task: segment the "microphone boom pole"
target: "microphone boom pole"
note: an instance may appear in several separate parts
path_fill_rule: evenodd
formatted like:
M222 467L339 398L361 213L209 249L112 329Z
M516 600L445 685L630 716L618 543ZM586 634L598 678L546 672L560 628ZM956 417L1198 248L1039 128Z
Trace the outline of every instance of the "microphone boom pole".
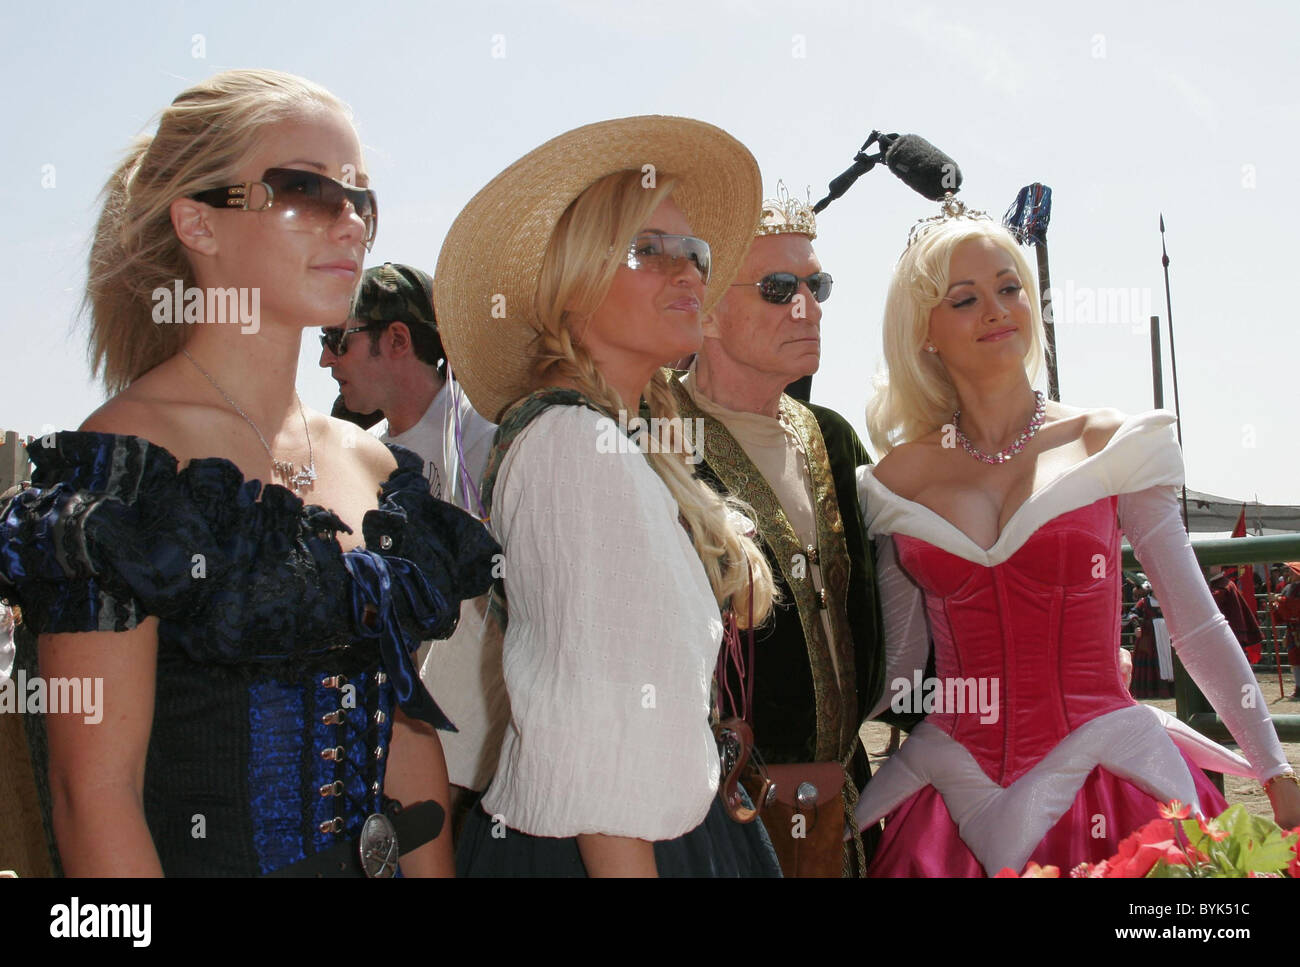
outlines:
M830 203L843 195L860 177L873 169L876 163L884 161L886 150L899 138L897 134L882 135L878 130L873 130L859 150L855 153L853 165L830 182L827 195L818 201L813 207L814 214L820 214ZM880 144L880 149L876 155L867 155L867 150L874 144Z

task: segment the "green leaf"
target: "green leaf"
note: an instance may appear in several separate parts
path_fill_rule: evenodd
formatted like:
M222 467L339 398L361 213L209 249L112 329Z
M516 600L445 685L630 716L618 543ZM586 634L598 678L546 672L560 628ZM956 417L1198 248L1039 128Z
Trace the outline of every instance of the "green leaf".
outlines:
M1279 834L1283 832L1275 823L1263 817L1253 815L1246 811L1244 806L1238 804L1230 807L1216 819L1217 825L1226 831L1235 839L1239 837L1249 840L1260 841L1275 832Z
M1257 844L1243 860L1242 866L1245 870L1257 872L1284 872L1295 854L1280 836L1276 839Z
M1147 878L1195 878L1198 874L1191 868L1182 864L1171 864L1162 859L1157 862L1147 874Z

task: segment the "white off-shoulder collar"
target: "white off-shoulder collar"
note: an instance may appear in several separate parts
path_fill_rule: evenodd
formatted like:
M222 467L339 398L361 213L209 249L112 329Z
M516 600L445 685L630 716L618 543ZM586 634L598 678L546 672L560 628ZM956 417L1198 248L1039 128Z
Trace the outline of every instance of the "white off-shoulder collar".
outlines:
M1054 518L1108 496L1135 492L1162 485L1180 486L1183 481L1183 462L1173 431L1176 418L1169 410L1153 410L1125 418L1105 447L1064 471L1030 496L1013 514L990 549L982 548L948 520L922 504L901 497L876 479L872 465L858 467L858 493L870 538L897 533L916 537L966 560L984 566L998 565L1012 557L1039 528Z

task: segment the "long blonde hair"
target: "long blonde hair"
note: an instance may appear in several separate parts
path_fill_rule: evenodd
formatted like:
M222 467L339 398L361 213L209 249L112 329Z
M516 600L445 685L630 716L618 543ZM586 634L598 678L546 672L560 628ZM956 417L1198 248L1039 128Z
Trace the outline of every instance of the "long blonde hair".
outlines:
M190 326L153 325L151 293L158 287L170 288L178 278L187 288L196 284L193 269L171 223L170 206L176 198L234 182L239 168L267 126L295 116L312 105L347 111L347 107L326 89L300 77L271 70L230 70L216 75L178 95L160 115L156 134L138 136L102 190L103 206L93 237L83 307L90 313L90 350L92 373L101 374L109 393L119 392L139 376L178 352L190 337Z
M954 218L926 231L904 252L895 269L885 305L883 325L884 372L875 378L875 393L867 406L867 430L880 457L899 444L915 440L941 427L958 407L957 392L938 356L924 351L931 311L939 304L948 288L952 253L964 240L989 238L1010 255L1024 288L1033 289L1035 277L1019 246L1007 230L994 221ZM1029 300L1031 313L1030 344L1022 361L1031 384L1045 368L1043 324L1036 292L1031 292Z
M640 170L612 173L591 186L565 210L548 245L538 286L537 305L541 324L533 385L570 382L611 417L628 405L605 379L587 350L573 340L572 322L595 311L608 293L629 241L672 190L676 182L661 173L654 188L642 188ZM766 557L753 540L741 534L729 519L729 511L738 511L753 519L753 511L732 497L723 498L693 475L686 458L688 451L675 401L663 371L657 371L642 392L660 434L659 445L648 447L647 459L670 491L686 524L720 606L731 606L743 625L747 620L751 573L753 580L753 612L755 623L763 622L771 610L775 584ZM630 401L634 410L640 401Z

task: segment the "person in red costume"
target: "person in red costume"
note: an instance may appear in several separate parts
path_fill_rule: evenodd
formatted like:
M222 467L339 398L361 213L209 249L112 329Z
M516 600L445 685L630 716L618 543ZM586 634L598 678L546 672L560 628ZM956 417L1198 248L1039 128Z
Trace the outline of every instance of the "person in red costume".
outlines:
M1296 685L1292 698L1300 698L1300 562L1292 562L1281 565L1281 576L1272 603L1274 622L1286 629L1283 643L1287 649L1288 660L1295 675Z
M1261 661L1263 635L1249 600L1235 581L1223 567L1215 565L1207 569L1207 577L1213 598L1224 616L1251 664Z
M869 872L886 876L990 876L1007 866L1019 872L1030 860L1066 869L1113 855L1124 836L1158 815L1158 803L1178 799L1211 816L1225 804L1200 767L1257 776L1266 786L1281 825L1300 823L1300 792L1243 653L1210 596L1182 527L1174 495L1184 473L1169 412L1131 415L1048 402L1031 388L1044 358L1042 327L1030 268L1009 232L948 197L941 215L918 224L895 271L883 318L886 372L868 409L868 429L883 459L858 471L865 518L876 546L889 667L884 705L907 706L930 713L867 788L855 813L860 828L885 818L883 838ZM1122 682L1118 656L1121 528L1129 538L1163 606L1180 659L1223 717L1247 758L1228 752L1157 709L1135 703ZM932 635L936 678L921 680Z
M1133 673L1129 686L1130 693L1137 699L1167 699L1173 697L1173 669L1167 626L1157 598L1143 575L1139 599L1125 619L1136 625L1135 643L1133 651Z

